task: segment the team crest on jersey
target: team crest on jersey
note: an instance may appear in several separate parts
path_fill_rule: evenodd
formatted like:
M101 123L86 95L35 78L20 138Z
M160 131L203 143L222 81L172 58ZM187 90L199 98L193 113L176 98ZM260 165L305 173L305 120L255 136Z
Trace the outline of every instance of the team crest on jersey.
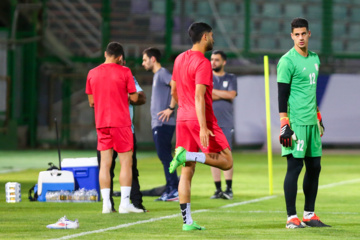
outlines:
M315 63L315 68L318 72L319 70L319 68L317 63Z
M228 81L224 81L223 83L223 87L226 88L228 87Z

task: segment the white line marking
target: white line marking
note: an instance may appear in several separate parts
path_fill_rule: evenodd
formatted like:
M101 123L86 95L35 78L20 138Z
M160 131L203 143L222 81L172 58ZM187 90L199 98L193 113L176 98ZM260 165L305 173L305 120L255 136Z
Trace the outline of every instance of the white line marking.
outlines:
M177 217L182 215L179 213L177 214L175 214L161 217L157 218L153 218L146 220L139 221L131 223L123 224L116 226L103 229L96 230L92 231L84 232L82 233L65 236L60 238L52 239L50 240L58 240L65 239L69 239L86 235L97 233L99 233L112 230L129 227L135 225L146 223L153 222L165 219L167 219ZM191 212L193 213L197 213L211 211L208 209L200 209L202 210L198 210Z
M283 214L287 212L285 211L268 211L258 210L246 211L222 210L213 210L210 212L228 213L242 213L246 214L251 213L268 213L266 214L273 213L279 213ZM359 215L360 213L356 212L317 212L321 214L338 215Z
M69 239L83 236L91 234L104 232L117 229L129 227L135 225L152 222L159 221L165 219L175 218L176 217L181 216L180 212L179 214L175 214L156 218L153 218L146 220L139 221L131 223L123 224L117 226L91 231L65 236L60 238L52 239L50 240L58 240ZM283 195L272 195L274 196L269 196L240 202L231 204L227 204L219 208L228 208L247 204L252 203L263 201L276 198ZM346 184L359 182L360 180L360 179L352 179L354 180L350 180L319 186L319 189L329 188ZM201 209L199 210L193 211L191 214L212 211L209 209ZM301 191L303 190L298 190Z
M325 185L319 186L318 189L323 189L339 186L347 184L355 183L360 182L360 177L359 179L355 179L344 181L339 182L335 183L333 183ZM303 191L301 188L299 191L298 189L298 193L302 193Z
M333 183L325 185L319 186L318 189L324 189L333 187L347 184L355 183L360 182L360 178L357 179L349 180L336 183Z
M251 203L258 202L266 200L271 199L278 197L278 195L271 195L273 196L269 196L261 198L251 200L240 202L235 203L222 206L219 208L227 208L236 206L243 205Z
M175 214L157 218L153 218L146 220L139 221L131 223L123 224L117 226L91 231L65 236L60 238L52 239L50 240L58 240L69 239L86 235L97 233L99 233L112 230L129 227L135 225L146 223L153 222L165 219L173 218L176 217L181 216L180 212L179 214ZM247 204L266 200L271 199L276 197L278 196L268 196L270 197L265 197L236 203L223 206L224 207L229 207ZM201 210L192 211L192 214L196 213L207 212L211 210L209 209L199 209Z
M0 174L9 173L14 172L18 172L23 170L25 169L7 169L3 170L0 170Z

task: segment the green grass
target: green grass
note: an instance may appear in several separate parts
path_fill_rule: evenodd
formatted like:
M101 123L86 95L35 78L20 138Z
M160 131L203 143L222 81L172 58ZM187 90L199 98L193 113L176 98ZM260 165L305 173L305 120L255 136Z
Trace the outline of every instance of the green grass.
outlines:
M290 230L285 228L286 214L282 187L286 168L286 160L275 154L274 159L274 198L225 208L221 206L265 197L269 195L267 160L265 153L253 152L234 152L234 176L233 183L234 199L230 201L209 199L215 190L209 167L198 163L192 185L192 204L193 218L202 226L206 226L206 231L183 232L179 204L175 202L154 202L155 197L144 197L144 204L150 212L142 214L101 214L102 203L62 203L28 202L27 197L27 192L37 181L39 171L46 170L48 161L58 164L57 151L0 151L0 239L45 239L58 238L70 235L119 226L118 228L100 233L94 233L77 237L79 239L239 239L360 239L360 193L359 189L360 177L360 154L332 153L325 152L322 161L322 171L320 179L320 185L329 187L319 189L316 205L316 211L323 221L334 227L321 229L311 228ZM139 152L138 157L139 161L140 183L143 190L163 185L165 181L161 163L154 152ZM22 203L5 203L5 182L14 181L21 183L22 191ZM46 225L55 222L65 214L71 220L79 218L80 228L75 230L55 230L47 229ZM62 157L94 157L95 151L62 151ZM303 194L299 192L297 202L298 215L302 217L304 198ZM340 185L328 185L355 179L358 180ZM302 184L303 171L299 179L299 189ZM121 198L115 198L117 208ZM117 182L115 191L120 187ZM115 172L119 172L119 163ZM165 219L158 219L166 216L170 217Z

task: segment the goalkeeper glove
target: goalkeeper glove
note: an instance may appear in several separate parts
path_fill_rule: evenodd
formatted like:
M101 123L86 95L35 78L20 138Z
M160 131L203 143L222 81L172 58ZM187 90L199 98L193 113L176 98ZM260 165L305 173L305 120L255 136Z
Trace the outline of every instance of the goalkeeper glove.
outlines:
M320 112L321 111L317 112L317 122L320 134L321 138L322 137L325 131L325 128L322 121L322 117Z
M291 139L294 132L290 127L290 125L288 117L284 117L280 119L281 125L280 134L279 139L280 137L280 143L285 147L291 147L292 145L292 139Z

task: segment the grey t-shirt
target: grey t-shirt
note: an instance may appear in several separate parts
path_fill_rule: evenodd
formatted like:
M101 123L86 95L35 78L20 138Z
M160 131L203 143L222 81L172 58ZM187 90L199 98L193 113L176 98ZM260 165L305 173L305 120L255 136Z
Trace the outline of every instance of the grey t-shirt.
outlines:
M164 68L161 68L154 74L152 88L151 104L151 108L150 108L152 120L151 123L152 128L164 125L162 124L171 125L175 125L176 121L175 120L175 114L173 113L170 117L169 121L162 122L157 114L161 111L167 109L170 104L171 100L171 90L170 83L172 76L168 70Z
M234 128L233 111L233 105L232 101L225 100L221 99L223 100L217 100L213 101L213 107L214 113L217 119L219 127L223 127ZM235 90L237 93L237 79L235 75L233 74L225 73L225 75L220 77L215 75L213 75L213 88L219 90L223 90L230 91Z

